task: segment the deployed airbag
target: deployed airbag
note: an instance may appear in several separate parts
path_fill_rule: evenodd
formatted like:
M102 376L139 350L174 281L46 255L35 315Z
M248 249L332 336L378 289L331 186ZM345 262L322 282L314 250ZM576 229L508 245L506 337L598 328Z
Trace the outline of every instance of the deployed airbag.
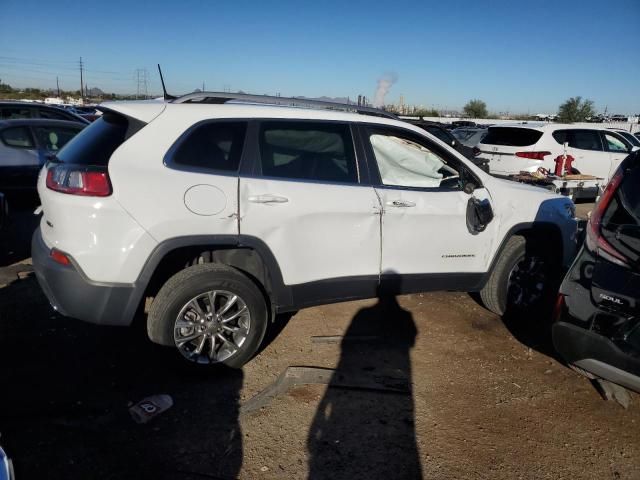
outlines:
M370 138L378 164L383 184L416 187L439 187L443 175L438 172L445 164L438 156L415 143L392 136L374 134Z

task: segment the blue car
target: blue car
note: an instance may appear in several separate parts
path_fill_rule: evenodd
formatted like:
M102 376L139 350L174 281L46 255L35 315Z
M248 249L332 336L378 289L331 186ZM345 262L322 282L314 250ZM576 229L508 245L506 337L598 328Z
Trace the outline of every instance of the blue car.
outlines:
M13 191L35 190L39 171L46 161L48 156L53 155L86 126L86 123L58 120L36 119L0 120L0 191L7 193Z

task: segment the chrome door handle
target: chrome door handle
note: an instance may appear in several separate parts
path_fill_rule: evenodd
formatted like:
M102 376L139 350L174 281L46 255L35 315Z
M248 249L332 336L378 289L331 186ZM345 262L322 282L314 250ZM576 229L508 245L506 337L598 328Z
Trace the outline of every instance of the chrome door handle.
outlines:
M411 201L403 200L390 200L392 201L387 201L386 204L387 206L398 207L415 207L416 203Z
M257 203L288 203L288 198L280 196L269 194L262 194L264 195L249 196L248 199L250 202Z

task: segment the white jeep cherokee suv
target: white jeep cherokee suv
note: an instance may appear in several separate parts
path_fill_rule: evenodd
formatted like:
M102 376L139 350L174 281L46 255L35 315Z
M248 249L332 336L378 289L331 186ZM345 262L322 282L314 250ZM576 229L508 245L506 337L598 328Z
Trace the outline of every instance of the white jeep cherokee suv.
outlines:
M38 187L44 214L32 242L33 264L40 284L54 308L64 315L99 324L128 325L148 307L147 330L152 342L175 347L188 360L203 364L223 363L237 368L249 360L259 347L269 322L276 314L314 305L373 297L389 278L401 281L400 293L446 290L478 292L485 306L500 315L512 306L528 307L542 296L546 273L568 265L575 253L576 225L572 201L539 189L490 177L453 149L422 130L381 111L354 106L288 99L297 105L310 102L312 108L297 108L257 102L285 103L287 99L200 92L169 101L106 103L103 116L74 138L41 171Z
M488 133L478 145L475 151L478 158L489 161L489 170L491 174L503 176L520 173L521 171L534 172L542 167L553 172L555 168L555 159L564 153L574 158L573 167L576 172L592 175L605 179L606 184L620 164L635 147L622 134L600 126L583 126L568 124L540 124L524 122L516 124L508 124L489 127Z

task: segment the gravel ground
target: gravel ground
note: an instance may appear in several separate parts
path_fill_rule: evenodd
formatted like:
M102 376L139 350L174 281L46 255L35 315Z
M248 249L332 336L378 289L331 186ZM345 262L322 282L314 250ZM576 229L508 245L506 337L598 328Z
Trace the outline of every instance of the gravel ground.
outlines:
M15 461L18 480L50 478L258 479L485 478L558 478L640 479L640 402L635 394L627 411L614 402L604 402L588 381L563 365L554 355L543 323L517 318L503 320L479 307L467 294L441 292L338 304L302 310L290 318L278 318L261 353L242 370L192 369L173 351L146 342L140 324L131 329L98 327L62 317L51 311L25 261L0 268L0 357L3 382L0 413L1 444ZM293 386L270 399L262 408L248 411L258 393L269 387L292 365L326 369L316 383ZM143 426L133 422L128 413L129 405L151 394L171 394L175 405Z

